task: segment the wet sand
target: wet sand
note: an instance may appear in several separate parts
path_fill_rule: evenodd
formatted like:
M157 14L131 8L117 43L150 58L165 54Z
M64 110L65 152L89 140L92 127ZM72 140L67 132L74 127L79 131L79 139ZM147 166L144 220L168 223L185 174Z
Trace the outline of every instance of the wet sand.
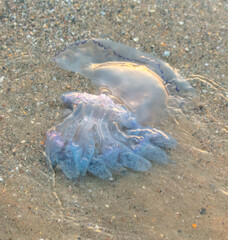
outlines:
M0 2L0 66L0 240L31 239L41 240L70 239L132 240L183 239L221 240L228 239L228 183L227 179L228 167L228 134L227 121L228 117L227 50L227 7L223 1L170 1L78 1L10 1ZM174 137L180 143L177 148L169 152L170 157L175 163L167 165L153 164L153 168L145 173L129 172L122 176L117 176L113 182L105 181L88 175L76 183L70 181L60 172L54 172L48 167L44 152L45 148L46 132L49 128L63 120L63 111L59 99L61 94L68 91L94 92L88 80L76 74L64 71L57 67L52 58L57 52L75 41L91 37L110 39L156 55L178 69L184 77L189 78L198 95L184 114L178 112L161 122L157 127ZM163 57L165 51L169 51L169 56Z

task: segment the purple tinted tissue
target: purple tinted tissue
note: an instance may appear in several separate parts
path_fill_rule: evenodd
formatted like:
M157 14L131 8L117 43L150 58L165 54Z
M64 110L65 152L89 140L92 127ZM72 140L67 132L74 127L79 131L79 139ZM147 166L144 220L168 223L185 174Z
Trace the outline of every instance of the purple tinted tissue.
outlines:
M151 166L151 161L162 163L167 163L168 158L163 148L173 148L178 144L174 139L163 132L153 128L147 128L140 125L133 114L123 105L114 103L110 97L104 94L98 95L93 95L85 93L69 92L62 95L62 100L73 112L59 125L49 130L47 134L46 154L50 160L53 167L58 166L65 174L70 179L74 179L89 172L101 178L112 178L112 171L118 171L128 168L137 171L147 171Z

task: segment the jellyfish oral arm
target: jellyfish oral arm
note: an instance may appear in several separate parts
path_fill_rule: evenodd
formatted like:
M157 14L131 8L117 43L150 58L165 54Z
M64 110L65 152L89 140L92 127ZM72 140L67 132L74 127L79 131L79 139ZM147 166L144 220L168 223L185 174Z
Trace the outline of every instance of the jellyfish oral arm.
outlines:
M103 94L99 95L93 95L85 93L69 92L71 93L65 93L62 99L70 105L77 105L70 116L65 119L62 124L56 126L48 131L47 136L46 153L53 167L59 167L69 179L75 179L89 172L101 178L108 178L112 177L112 172L124 169L131 169L137 171L147 171L151 166L151 161L162 163L167 163L169 159L163 148L174 148L177 144L174 139L163 132L152 128L146 128L139 124L133 114L122 105L114 103L110 97Z

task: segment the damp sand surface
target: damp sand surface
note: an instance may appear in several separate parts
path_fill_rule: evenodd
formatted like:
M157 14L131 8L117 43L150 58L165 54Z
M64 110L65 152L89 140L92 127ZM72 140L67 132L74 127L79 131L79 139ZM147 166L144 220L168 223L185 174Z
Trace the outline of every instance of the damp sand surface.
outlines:
M228 134L227 121L228 117L227 90L227 35L225 26L227 22L227 7L223 1L155 1L34 1L9 1L1 2L0 9L0 136L0 240L39 239L49 240L94 239L108 240L115 239L149 240L166 239L207 239L225 240L228 235L228 184L227 180L228 164ZM76 182L69 181L60 171L54 172L49 168L44 155L46 135L48 129L63 120L63 110L59 99L61 94L68 91L94 92L88 80L74 73L63 71L54 64L52 57L61 49L78 40L92 37L110 39L154 54L179 69L182 75L189 79L196 90L197 96L183 114L178 112L159 123L157 127L173 136L180 143L177 148L169 152L173 164L163 165L153 164L153 168L145 173L131 172L115 177L113 181L105 181L88 175Z

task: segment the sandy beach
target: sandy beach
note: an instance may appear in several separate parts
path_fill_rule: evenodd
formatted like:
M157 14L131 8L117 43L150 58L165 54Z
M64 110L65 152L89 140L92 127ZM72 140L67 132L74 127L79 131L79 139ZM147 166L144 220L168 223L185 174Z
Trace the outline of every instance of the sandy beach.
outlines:
M10 0L0 2L0 228L0 240L153 240L163 239L178 240L228 240L228 110L227 41L228 6L221 0L194 1L116 0L98 0L84 1L62 0L50 1ZM49 168L44 153L47 130L64 119L60 98L61 94L68 91L73 91L93 93L94 91L89 81L78 74L62 70L53 62L53 55L76 41L91 38L100 38L113 40L154 55L178 69L183 77L189 80L196 91L196 97L185 112L165 119L156 126L176 139L179 144L177 148L167 152L175 164L161 165L155 163L150 171L143 173L129 171L124 175L118 176L111 182L88 175L76 182L69 181L61 171L55 172Z

